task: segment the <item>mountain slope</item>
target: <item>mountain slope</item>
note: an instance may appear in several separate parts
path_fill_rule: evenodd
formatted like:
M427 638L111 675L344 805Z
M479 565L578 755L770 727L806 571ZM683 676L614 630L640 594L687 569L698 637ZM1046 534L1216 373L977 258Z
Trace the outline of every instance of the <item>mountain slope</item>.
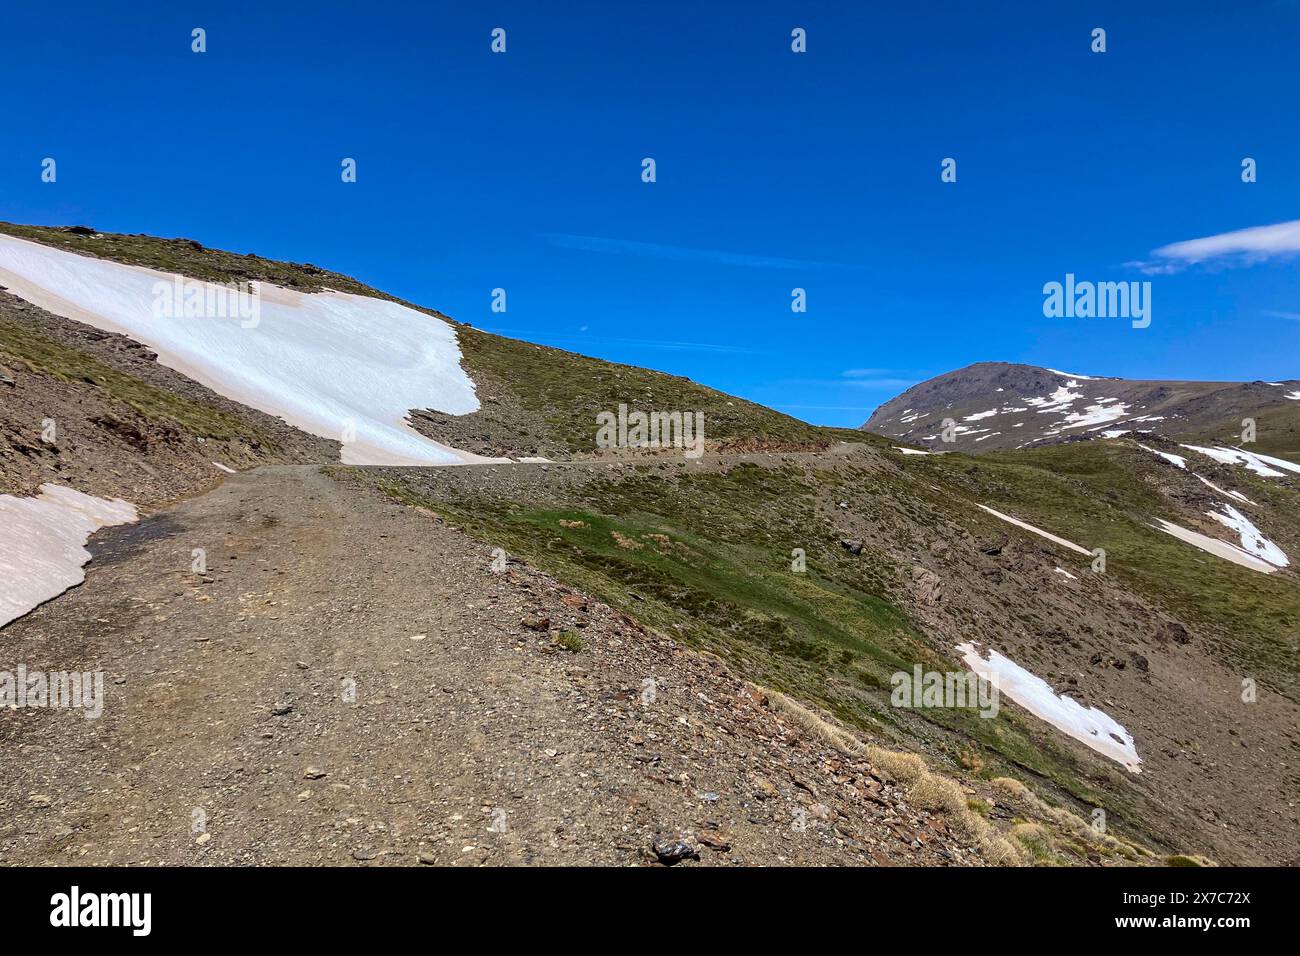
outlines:
M407 303L337 273L306 264L283 263L206 248L191 240L99 233L84 227L34 227L0 223L0 233L69 252L211 283L262 282L293 293L312 295L337 293L390 302L424 314L454 329L463 370L475 384L480 408L470 414L449 414L430 409L411 408L410 426L437 442L471 453L492 458L559 457L596 453L596 414L625 405L631 410L701 412L704 416L707 448L758 447L822 448L855 435L849 431L813 426L746 400L724 394L681 377L605 361L493 335L455 321L437 311ZM18 309L18 297L0 293L0 308ZM146 312L152 303L139 294L139 309ZM375 390L376 399L387 397L382 383ZM334 427L323 438L337 440Z
M1130 380L1073 374L1031 366L985 361L942 375L916 385L879 407L862 427L866 431L937 450L957 450L978 453L1125 435L1158 435L1180 440L1240 442L1243 417L1256 419L1260 450L1286 454L1300 453L1300 380L1246 383ZM944 420L952 420L953 441L943 440Z
M187 741L204 735L200 690L175 735L132 690L141 672L197 674L199 648L169 646L163 634L195 634L194 644L217 643L234 680L245 648L263 647L278 661L336 660L359 638L376 658L369 680L403 699L428 693L428 683L407 681L417 636L471 652L483 666L431 671L455 685L490 684L502 664L498 636L575 660L554 692L583 700L581 713L531 709L522 729L491 721L475 740L515 775L559 733L576 751L585 719L604 735L584 774L615 761L648 762L613 799L651 801L663 827L697 826L672 795L694 805L698 768L655 769L678 753L720 775L718 809L785 830L791 820L763 812L768 789L707 761L708 741L739 734L739 753L763 754L758 771L818 835L818 847L849 846L835 861L872 860L901 814L917 862L1001 859L982 840L1008 840L1010 858L1078 864L1149 859L1129 844L1205 854L1226 862L1285 862L1300 859L1290 763L1300 740L1300 602L1293 558L1300 554L1300 473L1211 443L1207 434L1256 400L1245 386L1217 385L1115 394L1086 389L1127 385L1014 366L979 368L929 404L985 410L997 388L1029 394L1053 421L1118 402L1164 401L1205 451L1154 434L966 454L902 454L892 439L813 426L676 377L493 336L319 269L212 251L187 241L10 226L0 231L92 257L219 282L258 281L325 304L342 294L397 304L451 329L479 409L468 414L412 408L410 426L442 445L491 459L544 456L564 462L444 468L344 467L339 442L288 424L162 365L145 346L0 293L0 415L0 491L28 494L46 480L145 504L142 524L108 532L85 586L5 628L36 660L40 647L58 648L49 667L73 654L89 620L154 636L111 657L127 679L118 742L137 739L199 772ZM722 660L731 685L680 676L687 699L730 700L743 680L771 688L764 717L673 712L671 745L624 706L672 660ZM595 414L622 406L703 412L708 451L701 459L597 450ZM904 707L891 694L900 673L964 674L970 660L1011 663L1034 694L1012 694L988 716L953 702ZM463 720L447 735L404 740L390 762L357 763L352 787L446 752L477 732ZM258 700L308 699L293 666L248 675ZM1259 452L1282 455L1290 406L1263 403ZM771 861L784 840L733 817L747 845L739 858ZM431 719L381 693L366 720L379 725ZM90 819L122 818L120 798L67 794ZM133 835L101 833L107 862L151 852ZM924 754L931 771L884 755L858 764L866 742ZM619 830L597 828L586 859L613 862ZM195 577L189 554L197 546L223 555L218 572ZM335 754L364 751L337 714L311 711L343 735ZM220 704L248 736L267 716L240 712L238 694ZM1123 754L1061 716L1085 714L1084 726L1115 728ZM472 773L453 794L476 809L490 796ZM540 854L555 822L538 818L521 852ZM598 604L605 625L585 635L573 610ZM585 653L620 658L591 687ZM331 838L286 822L267 839ZM892 780L903 799L880 805L873 781ZM256 840L241 839L223 860L256 859ZM60 848L21 840L16 853L35 860ZM66 445L40 440L51 407ZM233 811L246 817L263 794L244 789ZM1078 832L1102 810L1109 838ZM183 839L158 857L183 862L192 849ZM282 751L271 765L279 788L290 782ZM942 834L937 857L911 826ZM317 646L322 620L347 638ZM227 480L214 462L258 472ZM300 859L335 860L340 845ZM832 860L806 847L794 859ZM489 710L519 708L494 695ZM936 785L932 770L961 782ZM365 383L343 382L354 400Z

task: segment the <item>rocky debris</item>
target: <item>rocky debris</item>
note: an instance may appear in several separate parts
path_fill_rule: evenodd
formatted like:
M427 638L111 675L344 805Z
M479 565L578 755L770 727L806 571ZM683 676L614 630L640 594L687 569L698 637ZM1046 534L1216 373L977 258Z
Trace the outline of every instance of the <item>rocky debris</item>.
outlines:
M1181 645L1186 645L1192 642L1192 636L1186 627L1181 622L1171 620L1163 623L1156 636L1162 643L1172 642Z
M1008 545L1010 538L1006 533L1002 533L995 538L982 542L979 546L979 551L984 554L992 556L1000 555Z
M548 617L534 614L523 617L520 621L521 626L534 631L546 631L551 627L551 622Z
M939 603L942 598L942 582L938 575L928 569L918 565L913 567L911 575L913 596L921 604L931 606Z
M566 864L814 865L981 864L980 853L932 830L902 791L785 719L715 656L698 653L521 562L502 575L491 572L491 548L367 488L304 467L259 468L149 519L172 532L123 548L106 532L102 545L114 559L92 564L86 585L5 628L4 637L18 659L89 659L130 681L115 687L100 721L19 721L0 755L0 806L13 824L0 832L0 856L7 864L65 859L49 844L43 809L25 797L35 791L81 823L77 860L84 864L480 865ZM548 652L551 640L519 641L524 618L582 632L581 656ZM240 821L200 848L176 810L198 801L211 813ZM103 787L57 771L59 760L91 755L111 769ZM208 553L208 585L189 571L188 542L220 540Z
M840 546L854 556L860 555L863 549L864 545L861 540L851 539L841 539Z

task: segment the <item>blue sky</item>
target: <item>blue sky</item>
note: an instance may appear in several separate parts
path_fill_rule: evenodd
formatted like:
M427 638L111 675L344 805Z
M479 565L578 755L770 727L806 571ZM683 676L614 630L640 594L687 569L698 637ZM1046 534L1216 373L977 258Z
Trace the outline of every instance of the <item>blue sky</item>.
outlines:
M0 37L0 219L192 237L209 245L331 267L490 330L687 376L821 423L858 425L873 407L917 380L979 360L1025 361L1083 373L1166 378L1275 379L1300 377L1300 241L1286 231L1152 253L1172 244L1300 219L1300 3L1142 3L909 4L907 11L844 3L227 3L11 4ZM1090 281L1151 280L1152 326L1136 331L1123 319L1045 319L1042 286L1070 272ZM808 53L790 52L791 28L807 29ZM207 29L208 52L190 52L191 28ZM492 28L507 29L507 53L489 52ZM791 313L791 288L807 289L808 312ZM58 182L40 182L42 158L58 160ZM494 287L507 289L508 313L489 311ZM341 158L357 159L358 182L341 182ZM1107 29L1107 53L1090 52L1092 28ZM940 182L942 158L957 159L957 183ZM1242 158L1257 159L1258 182L1241 182ZM657 183L641 182L642 158L657 160Z

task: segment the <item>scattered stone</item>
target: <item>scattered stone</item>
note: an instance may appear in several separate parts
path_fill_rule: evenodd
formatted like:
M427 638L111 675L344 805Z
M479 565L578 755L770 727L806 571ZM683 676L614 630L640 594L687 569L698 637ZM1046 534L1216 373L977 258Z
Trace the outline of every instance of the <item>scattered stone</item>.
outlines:
M719 831L706 831L701 832L698 836L698 842L708 848L717 852L725 852L731 849L732 845L729 838Z
M536 615L527 615L520 621L521 625L526 628L537 631L547 631L550 627L550 619L544 616Z
M326 771L313 766L309 766L304 771L303 775L305 779L312 780L322 779L327 775Z
M658 837L651 843L651 849L658 861L667 866L671 866L688 859L699 861L699 850L679 834L669 837Z
M842 539L839 544L851 554L856 556L861 554L864 546L862 541L854 539Z

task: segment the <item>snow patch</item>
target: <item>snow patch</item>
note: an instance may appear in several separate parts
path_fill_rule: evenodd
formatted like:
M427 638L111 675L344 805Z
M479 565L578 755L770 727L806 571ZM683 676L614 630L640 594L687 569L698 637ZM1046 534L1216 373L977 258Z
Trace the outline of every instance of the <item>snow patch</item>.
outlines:
M1140 773L1142 761L1136 751L1133 737L1106 713L1096 708L1084 707L1069 697L1057 694L1045 681L994 650L988 649L986 659L971 643L962 643L956 649L970 669L1031 713L1099 753L1119 763L1131 772Z
M1001 519L1077 552L1091 557L1093 553L1074 543L1005 514L983 505L978 506L985 511Z
M1238 491L1227 491L1219 487L1204 477L1197 473L1193 473L1195 477L1207 486L1216 492L1223 495L1256 507L1255 503Z
M1187 459L1185 457L1160 451L1139 443L1138 447L1154 454L1168 461L1176 466L1180 469L1186 470L1186 463Z
M1062 427L1068 429L1102 424L1114 421L1128 414L1128 406L1123 404L1109 405L1095 404L1086 407L1084 413L1072 413L1066 416Z
M1285 472L1276 469L1281 468L1300 474L1300 466L1286 460L1244 451L1236 448L1211 448L1184 444L1180 446L1200 453L1222 463L1242 465L1261 477L1286 477Z
M1227 542L1182 527L1163 519L1157 519L1160 524L1153 526L1210 554L1262 573L1272 573L1277 570L1275 566Z
M1277 567L1285 567L1289 565L1289 559L1281 549L1263 536L1252 522L1230 505L1222 505L1223 513L1207 512L1210 517L1239 534L1242 549Z
M0 494L0 628L84 580L83 567L92 557L84 545L92 533L102 527L135 522L139 517L133 504L120 499L109 500L83 494L65 486L47 483L41 486L39 496L24 498Z
M260 303L260 321L246 329L238 318L155 317L155 286L174 284L174 275L67 252L0 234L0 284L22 298L55 314L132 338L157 352L159 362L192 378L228 398L275 416L313 435L343 441L342 460L346 464L435 465L489 460L444 446L419 434L406 421L411 409L432 409L457 416L480 408L472 382L461 367L455 331L447 322L391 301L339 292L304 293L254 282ZM187 287L228 295L226 287L187 281Z

